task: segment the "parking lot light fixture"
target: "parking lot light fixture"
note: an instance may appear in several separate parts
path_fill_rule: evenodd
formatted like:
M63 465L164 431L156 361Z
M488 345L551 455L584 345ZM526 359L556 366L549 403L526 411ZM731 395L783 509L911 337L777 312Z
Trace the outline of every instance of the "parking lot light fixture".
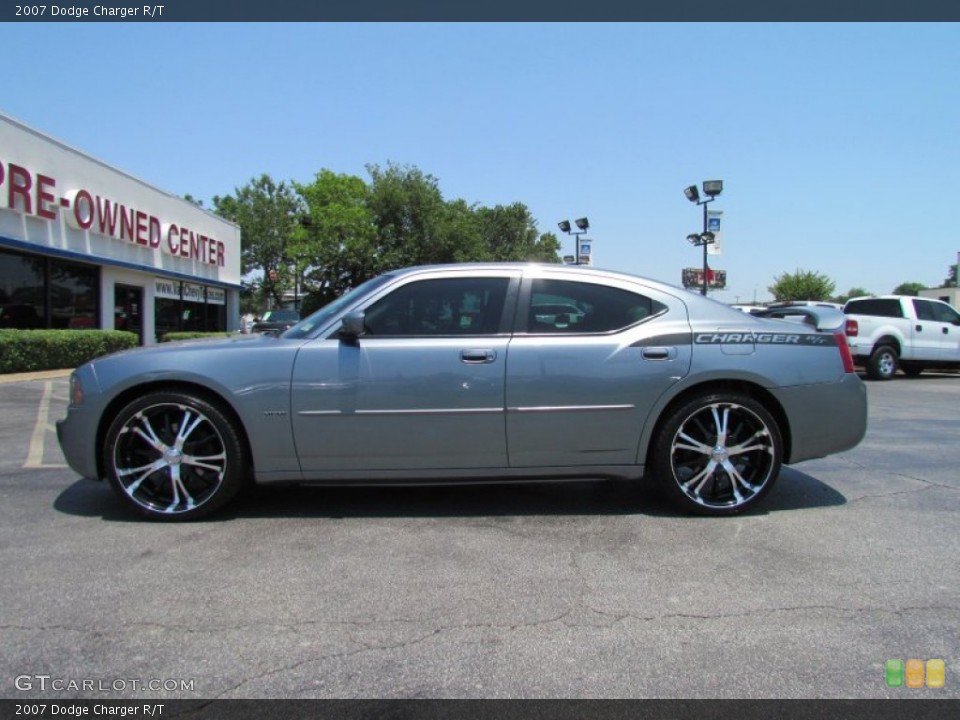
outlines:
M589 227L589 222L587 217L582 217L575 220L574 222L578 230L573 231L569 221L565 220L558 223L558 227L564 232L575 237L575 264L579 266L581 261L580 258L580 235L585 234Z
M701 294L706 296L708 284L708 266L707 249L709 245L715 242L715 234L708 231L708 216L707 205L723 192L723 180L709 180L702 183L703 192L707 197L701 200L696 185L688 186L683 192L689 201L703 206L703 232L698 235L688 235L686 239L696 246L703 246L703 273Z

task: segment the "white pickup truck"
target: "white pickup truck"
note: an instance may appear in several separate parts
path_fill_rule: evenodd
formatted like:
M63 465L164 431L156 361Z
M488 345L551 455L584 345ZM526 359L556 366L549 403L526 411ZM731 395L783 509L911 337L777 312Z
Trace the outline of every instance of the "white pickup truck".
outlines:
M925 369L960 369L960 313L945 302L921 297L888 295L877 297L863 297L850 299L842 309L846 315L846 333L850 349L855 361L864 367L869 378L881 380L892 379L898 367L907 375L917 376Z

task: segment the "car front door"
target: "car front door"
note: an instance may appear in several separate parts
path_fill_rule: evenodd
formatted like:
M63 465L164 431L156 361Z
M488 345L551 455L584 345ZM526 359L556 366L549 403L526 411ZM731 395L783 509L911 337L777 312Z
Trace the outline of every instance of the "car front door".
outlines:
M504 409L504 388L509 326L519 282L519 272L448 276L443 273L416 277L388 287L364 307L365 333L359 338L346 340L333 336L308 343L299 353L294 369L291 408L297 450L304 476L341 471L471 470L507 466Z
M545 275L524 280L516 331L508 351L507 400L508 451L511 467L573 467L611 465L631 465L637 462L638 442L651 407L666 390L689 372L691 357L690 330L684 305L677 299L655 291L641 291L632 286L617 287L586 281L563 280ZM563 313L562 307L576 308Z

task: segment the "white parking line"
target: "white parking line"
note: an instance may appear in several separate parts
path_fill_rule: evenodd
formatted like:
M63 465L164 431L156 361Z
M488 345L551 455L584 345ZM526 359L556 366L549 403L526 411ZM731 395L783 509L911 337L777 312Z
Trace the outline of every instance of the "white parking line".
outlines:
M47 464L43 463L45 442L47 432L55 432L55 429L49 418L50 405L53 394L53 383L48 381L44 383L44 391L39 405L37 417L31 438L27 459L22 468L27 469L66 468L66 464Z

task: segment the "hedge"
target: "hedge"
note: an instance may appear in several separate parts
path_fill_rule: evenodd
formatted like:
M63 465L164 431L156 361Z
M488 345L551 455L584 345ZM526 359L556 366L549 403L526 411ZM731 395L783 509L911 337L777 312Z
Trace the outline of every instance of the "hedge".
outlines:
M0 329L0 373L13 373L70 368L74 368L94 358L138 346L139 338L135 333L115 330L28 330Z
M173 342L196 339L208 339L215 338L232 337L235 333L225 331L221 332L178 331L172 331L164 334L160 339L161 342Z

